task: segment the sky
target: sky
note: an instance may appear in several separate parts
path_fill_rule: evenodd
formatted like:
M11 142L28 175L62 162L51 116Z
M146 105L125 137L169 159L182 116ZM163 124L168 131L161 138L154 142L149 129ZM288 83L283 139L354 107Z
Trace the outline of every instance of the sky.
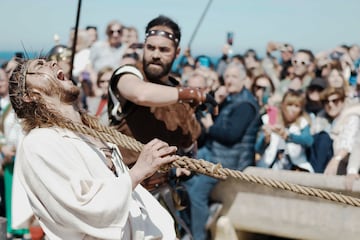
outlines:
M265 54L265 48L268 41L287 42L294 45L295 49L308 48L316 52L333 48L337 45L344 44L360 44L360 0L212 0L208 10L197 32L194 31L209 1L208 0L82 0L79 27L83 28L90 24L98 27L100 39L105 39L105 28L108 22L115 19L128 26L135 26L139 31L141 42L144 38L144 30L147 22L161 14L167 15L173 19L180 25L182 32L181 45L182 49L189 45L190 39L194 36L190 46L194 55L207 54L211 56L220 56L222 47L226 40L226 35L228 31L234 32L234 42L233 49L234 53L242 53L249 48L257 50L260 55ZM0 0L0 51L13 51L24 50L45 53L55 44L53 38L54 34L59 34L61 44L67 44L70 28L75 25L78 0Z

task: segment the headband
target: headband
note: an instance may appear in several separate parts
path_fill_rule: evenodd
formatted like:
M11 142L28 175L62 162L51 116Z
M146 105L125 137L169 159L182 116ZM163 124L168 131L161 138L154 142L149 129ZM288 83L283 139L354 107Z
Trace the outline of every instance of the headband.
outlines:
M175 42L177 46L179 39L175 37L175 35L171 33L161 30L149 30L146 34L146 39L151 36L162 36L167 38Z

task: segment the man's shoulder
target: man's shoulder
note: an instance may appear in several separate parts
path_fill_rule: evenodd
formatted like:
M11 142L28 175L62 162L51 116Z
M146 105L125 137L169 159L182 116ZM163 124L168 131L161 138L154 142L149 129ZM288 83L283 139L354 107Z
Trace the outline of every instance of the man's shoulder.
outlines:
M43 128L35 128L31 130L27 135L26 133L25 139L27 139L27 141L46 142L51 141L49 140L58 137L62 137L66 135L72 134L74 133L69 130L64 129L57 127L47 127Z
M123 65L116 69L113 74L110 81L110 86L112 91L115 91L119 79L126 75L133 75L143 81L144 79L143 75L139 69L134 66L130 65ZM112 94L111 91L110 94Z
M107 43L103 41L96 41L91 47L90 49L93 50L100 50L104 48Z
M55 138L57 134L58 135L54 129L50 128L34 128L24 136L23 141L23 146L26 148L33 149L33 150L39 147L42 148L46 146L50 143L53 143Z
M136 67L132 65L124 65L122 66L121 66L114 71L113 78L117 76L121 77L119 76L126 74L131 74L135 75L140 78L142 79L144 78L140 70Z

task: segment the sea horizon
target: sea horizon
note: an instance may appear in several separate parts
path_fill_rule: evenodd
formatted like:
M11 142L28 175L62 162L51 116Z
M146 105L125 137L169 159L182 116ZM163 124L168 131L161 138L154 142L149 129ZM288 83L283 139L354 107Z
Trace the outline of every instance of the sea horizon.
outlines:
M15 56L20 53L24 56L28 58L33 58L40 55L40 53L36 52L27 52L19 50L15 51L7 50L5 51L0 51L0 65L1 65L6 62L10 60Z
M31 59L37 57L41 55L44 55L44 53L34 52L25 52L20 50L16 51L6 50L8 51L0 51L0 66L10 60L19 53L23 54L26 58L30 58ZM180 61L182 57L183 56L178 56L180 57L177 57L173 64L172 70L176 70ZM221 56L210 56L211 61L213 65L216 65L218 61Z

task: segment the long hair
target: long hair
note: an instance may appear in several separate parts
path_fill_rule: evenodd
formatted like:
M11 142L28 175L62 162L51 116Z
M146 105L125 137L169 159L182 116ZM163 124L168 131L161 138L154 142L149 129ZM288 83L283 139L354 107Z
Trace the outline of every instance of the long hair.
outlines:
M25 132L28 132L32 129L38 127L48 127L54 125L55 123L66 122L66 119L53 109L48 108L43 98L39 94L36 101L25 101L25 96L31 96L34 94L31 89L29 89L26 83L26 77L28 65L29 61L25 60L18 63L11 76L9 82L9 94L11 103L14 110L17 116L21 121L22 126Z
M300 121L301 117L303 117L310 123L311 123L309 115L306 113L304 108L305 106L305 98L304 94L302 90L295 90L289 89L284 95L281 103L282 107L281 106L282 111L279 111L280 122L285 126L289 126L287 125L291 124L287 122L284 117L285 105L292 104L298 104L301 110L299 115L295 122L295 124L300 126Z
M29 101L25 101L26 95L31 96L32 92L30 88L26 86L26 78L28 63L28 61L20 62L12 74L9 83L9 93L12 106L17 116L20 120L23 130L27 133L35 128L56 127L68 129L77 133L87 134L103 141L110 142L118 145L119 147L128 149L132 151L139 152L141 151L143 145L134 139L126 136L118 132L113 128L101 125L98 119L89 115L75 106L74 107L79 111L82 120L82 124L72 122L71 120L63 116L55 109L49 108L44 99L39 94L36 100Z

